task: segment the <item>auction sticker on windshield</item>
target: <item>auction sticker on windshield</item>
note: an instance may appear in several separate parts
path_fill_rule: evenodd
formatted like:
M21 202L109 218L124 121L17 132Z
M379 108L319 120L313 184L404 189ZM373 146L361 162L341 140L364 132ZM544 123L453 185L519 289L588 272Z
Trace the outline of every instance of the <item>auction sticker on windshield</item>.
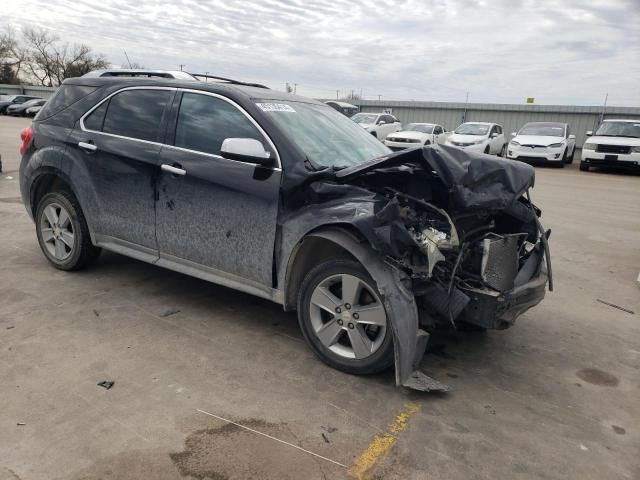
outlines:
M295 113L295 110L291 106L287 104L277 103L257 103L257 106L261 109L266 112L288 112Z

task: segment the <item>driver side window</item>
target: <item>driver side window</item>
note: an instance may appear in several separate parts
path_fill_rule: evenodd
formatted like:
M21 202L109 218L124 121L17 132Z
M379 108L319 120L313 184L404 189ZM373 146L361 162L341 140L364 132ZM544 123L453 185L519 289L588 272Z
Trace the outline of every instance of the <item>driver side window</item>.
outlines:
M180 105L175 134L174 146L186 149L210 154L219 155L223 141L227 138L251 138L262 142L265 149L270 150L259 130L238 108L226 101L219 98L208 95L193 93L184 93Z

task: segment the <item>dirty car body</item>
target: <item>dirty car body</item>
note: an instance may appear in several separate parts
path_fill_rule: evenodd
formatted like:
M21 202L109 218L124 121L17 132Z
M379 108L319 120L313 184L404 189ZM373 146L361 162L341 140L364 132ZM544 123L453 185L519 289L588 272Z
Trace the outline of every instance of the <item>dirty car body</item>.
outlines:
M542 300L550 277L548 234L539 223L540 211L530 202L529 191L535 180L533 167L444 146L426 147L393 153L332 108L312 100L232 82L224 83L152 78L80 78L65 81L61 92L39 114L29 132L24 132L20 182L23 201L34 222L44 255L55 267L70 271L88 265L103 248L278 302L287 310L297 309L304 337L324 362L351 373L373 373L394 362L397 385L423 390L444 388L416 370L432 331L470 323L483 328L508 328L522 313ZM156 119L129 132L108 117L123 118L145 117L144 109L155 108ZM353 306L343 300L352 288ZM333 303L331 309L317 295ZM369 348L371 359L361 354Z

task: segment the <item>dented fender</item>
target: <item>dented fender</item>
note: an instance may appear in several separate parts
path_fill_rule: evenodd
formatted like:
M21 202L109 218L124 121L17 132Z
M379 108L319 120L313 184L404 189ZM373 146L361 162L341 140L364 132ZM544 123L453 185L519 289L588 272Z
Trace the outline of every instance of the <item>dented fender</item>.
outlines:
M431 390L446 391L447 387L427 377L420 372L414 371L414 367L419 363L424 354L428 340L429 334L419 329L417 307L414 296L409 287L411 281L406 274L399 269L387 263L365 242L359 242L351 235L339 228L329 227L312 232L309 236L323 238L339 245L355 257L363 266L375 281L384 303L394 336L394 357L396 385L421 390Z

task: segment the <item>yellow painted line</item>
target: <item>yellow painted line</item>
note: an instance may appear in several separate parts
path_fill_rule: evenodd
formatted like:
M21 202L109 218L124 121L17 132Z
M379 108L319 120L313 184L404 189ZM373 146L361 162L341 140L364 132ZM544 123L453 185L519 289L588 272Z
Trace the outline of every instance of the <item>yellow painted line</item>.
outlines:
M390 450L395 443L400 433L407 428L410 418L421 409L417 402L409 402L403 409L387 427L386 431L382 434L376 434L366 449L357 458L347 472L349 476L358 480L367 480L372 469Z

